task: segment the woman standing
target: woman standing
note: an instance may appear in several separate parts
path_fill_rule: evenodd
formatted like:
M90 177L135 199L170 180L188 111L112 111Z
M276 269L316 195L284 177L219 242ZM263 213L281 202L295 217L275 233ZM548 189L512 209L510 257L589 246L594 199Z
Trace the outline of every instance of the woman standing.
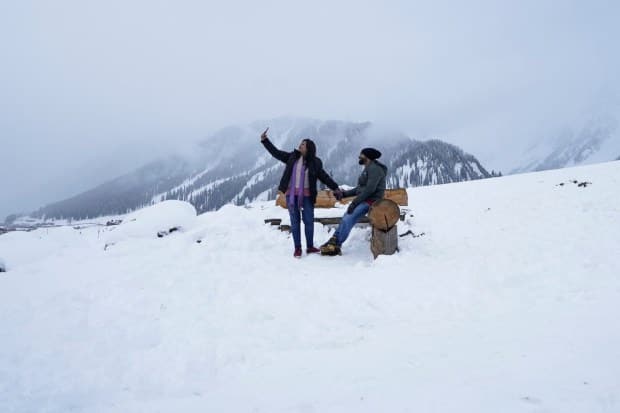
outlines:
M306 250L308 254L321 252L313 245L314 223L314 206L317 196L317 179L332 189L337 197L342 196L337 184L324 170L322 162L316 155L316 144L310 139L303 139L298 148L290 152L282 151L275 147L267 135L268 127L261 135L261 142L273 157L286 164L278 189L285 194L287 207L289 212L294 245L294 258L300 258L302 254L300 224L303 219L306 242Z

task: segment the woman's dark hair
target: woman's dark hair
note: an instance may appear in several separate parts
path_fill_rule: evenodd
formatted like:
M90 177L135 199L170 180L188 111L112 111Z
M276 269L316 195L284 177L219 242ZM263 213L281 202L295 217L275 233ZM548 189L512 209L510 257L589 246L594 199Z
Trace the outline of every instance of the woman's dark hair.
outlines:
M316 156L316 144L310 139L307 138L303 140L306 144L306 155L305 157L306 161L314 160Z

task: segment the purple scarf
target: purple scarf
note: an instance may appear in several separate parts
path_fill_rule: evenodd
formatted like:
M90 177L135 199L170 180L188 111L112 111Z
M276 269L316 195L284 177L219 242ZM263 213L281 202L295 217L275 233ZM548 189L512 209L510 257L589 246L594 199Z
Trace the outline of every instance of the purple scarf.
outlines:
M297 168L300 167L300 162L296 161L293 169L292 174L290 181L289 188L289 203L295 203L295 196L298 196L298 203L300 210L303 206L304 186L306 169L302 159L301 165L300 182L299 188L295 188L295 179L297 175Z

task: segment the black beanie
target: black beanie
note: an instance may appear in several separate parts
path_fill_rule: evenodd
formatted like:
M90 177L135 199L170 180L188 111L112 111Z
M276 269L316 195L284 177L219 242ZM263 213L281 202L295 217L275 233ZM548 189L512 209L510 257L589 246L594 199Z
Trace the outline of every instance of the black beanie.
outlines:
M377 159L381 157L381 152L376 149L368 147L361 150L361 153L371 160L373 160Z

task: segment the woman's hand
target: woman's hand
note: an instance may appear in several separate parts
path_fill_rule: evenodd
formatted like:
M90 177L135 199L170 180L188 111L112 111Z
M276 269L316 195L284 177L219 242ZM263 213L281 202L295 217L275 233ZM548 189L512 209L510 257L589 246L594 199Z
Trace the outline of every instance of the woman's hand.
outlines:
M334 190L333 193L337 201L338 201L342 200L343 196L343 193L341 189L336 189L338 190Z
M267 133L269 129L269 127L267 127L267 128L261 135L261 142L266 140L267 139L268 139Z

